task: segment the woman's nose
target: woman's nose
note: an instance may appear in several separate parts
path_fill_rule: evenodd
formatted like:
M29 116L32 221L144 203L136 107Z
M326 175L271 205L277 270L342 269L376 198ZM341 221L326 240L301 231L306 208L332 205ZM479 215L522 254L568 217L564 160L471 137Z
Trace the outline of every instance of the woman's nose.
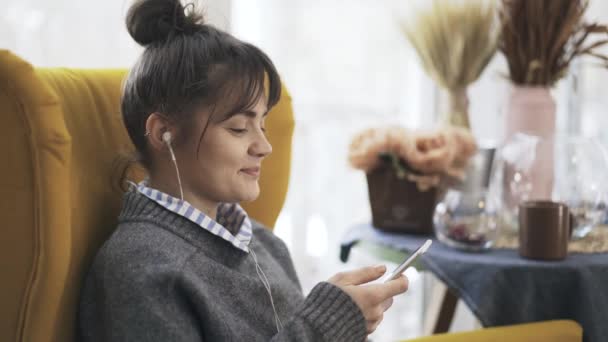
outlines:
M259 157L265 157L272 153L272 147L264 133L260 130L260 134L257 135L255 141L251 144L250 149L250 154Z

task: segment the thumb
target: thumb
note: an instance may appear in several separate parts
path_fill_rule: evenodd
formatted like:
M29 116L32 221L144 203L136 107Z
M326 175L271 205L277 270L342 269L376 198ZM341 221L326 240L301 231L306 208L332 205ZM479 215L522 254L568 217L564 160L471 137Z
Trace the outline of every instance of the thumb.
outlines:
M382 265L376 266L371 266L358 269L351 271L343 272L339 274L334 277L334 281L343 285L358 285L370 282L379 278L386 272L386 266Z

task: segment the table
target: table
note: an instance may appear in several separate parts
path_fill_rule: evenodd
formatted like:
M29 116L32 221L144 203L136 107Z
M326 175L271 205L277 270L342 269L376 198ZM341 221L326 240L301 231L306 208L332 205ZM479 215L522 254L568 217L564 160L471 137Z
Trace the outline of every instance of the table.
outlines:
M469 253L456 250L435 241L428 252L419 259L423 266L445 283L454 294L464 301L482 324L486 327L558 319L570 319L578 322L584 328L584 341L591 342L608 341L608 253L572 254L564 261L536 261L521 258L515 250L494 250L483 253ZM353 227L345 235L341 244L341 259L345 262L352 247L361 242L376 244L392 251L411 252L426 240L428 236L387 233L375 229L369 224L361 224Z

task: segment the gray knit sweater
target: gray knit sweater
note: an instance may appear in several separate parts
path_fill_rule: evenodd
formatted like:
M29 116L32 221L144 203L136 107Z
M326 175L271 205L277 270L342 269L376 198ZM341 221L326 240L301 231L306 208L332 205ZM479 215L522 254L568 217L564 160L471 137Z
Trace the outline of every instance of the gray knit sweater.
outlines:
M254 250L260 265L269 280L278 315L283 323L283 329L277 333L270 300L257 274L252 256L235 248L226 241L202 229L190 221L169 211L137 192L127 192L120 217L118 228L99 251L87 275L80 302L78 322L81 340L86 341L362 341L366 337L364 317L358 307L346 293L326 281L319 284L304 299L297 276L285 245L269 231L254 222L253 237L249 246Z

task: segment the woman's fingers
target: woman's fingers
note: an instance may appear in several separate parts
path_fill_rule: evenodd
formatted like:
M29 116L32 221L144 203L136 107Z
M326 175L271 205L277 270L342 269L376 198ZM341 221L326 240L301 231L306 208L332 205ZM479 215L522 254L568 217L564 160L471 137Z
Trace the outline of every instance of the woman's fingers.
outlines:
M386 311L392 306L393 302L393 298L392 297L382 302L381 306L384 312Z
M384 309L379 305L378 306L371 308L365 312L364 311L364 316L367 322L374 322L382 318L384 313Z
M369 318L366 318L367 333L370 334L374 332L383 320L385 310L386 311L392 306L393 302L393 298L391 297L383 302L374 309L369 311L371 314Z
M341 272L337 274L330 278L329 282L339 285L345 286L350 285L357 285L364 284L377 279L381 277L386 271L386 266L382 265L378 265L380 266L366 267L362 268L351 271Z
M372 303L379 303L384 301L395 296L406 292L408 288L409 284L408 279L403 275L393 280L391 280L385 283L368 285L371 290L374 298Z
M408 281L406 277L402 275L396 279L384 283L370 284L363 286L359 286L379 278L387 271L385 266L368 267L352 271L339 273L333 277L328 281L343 289L354 301L361 310L365 319L368 333L373 333L382 320L384 313L393 303L393 296L406 292L408 288Z
M367 333L370 334L374 332L383 320L383 314L378 320L372 321L368 321L366 326L367 328Z

